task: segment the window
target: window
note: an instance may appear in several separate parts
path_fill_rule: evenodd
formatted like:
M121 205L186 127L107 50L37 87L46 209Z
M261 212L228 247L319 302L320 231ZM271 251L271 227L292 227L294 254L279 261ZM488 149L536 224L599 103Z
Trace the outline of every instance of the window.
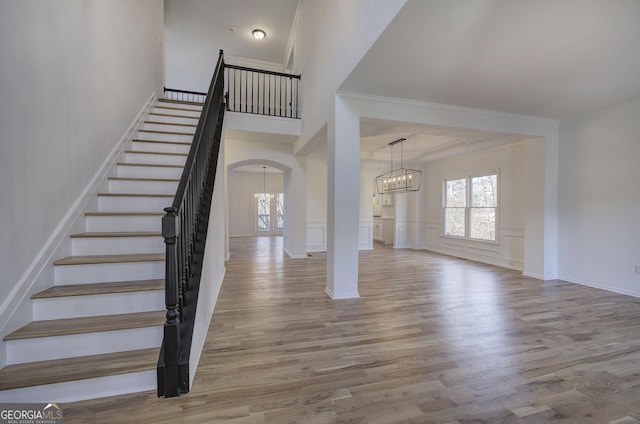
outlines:
M270 231L270 205L271 195L268 193L257 193L257 209L258 227L258 231Z
M445 235L449 236L466 237L466 227L465 223L466 219L467 193L467 179L458 179L456 180L450 180L445 182L446 189L445 194L445 221Z
M276 205L277 225L277 229L281 231L284 227L284 197L283 193L277 193L276 200Z
M496 241L496 225L498 201L498 175L496 173L486 175L470 177L452 180L445 180L444 185L443 205L444 213L444 235L449 236L488 241Z

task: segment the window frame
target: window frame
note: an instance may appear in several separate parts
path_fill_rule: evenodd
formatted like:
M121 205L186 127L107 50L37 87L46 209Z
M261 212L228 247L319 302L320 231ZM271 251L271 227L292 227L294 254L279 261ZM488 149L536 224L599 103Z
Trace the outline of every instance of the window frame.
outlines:
M265 193L259 192L261 193L257 193L256 200L255 216L256 218L256 229L258 233L267 233L271 232L272 228L271 215L271 198L270 193ZM269 214L260 214L260 205L262 200L265 196L268 198L267 205L269 209ZM268 227L264 228L260 228L261 217L266 216L268 220Z
M500 169L495 170L470 174L443 179L442 192L442 214L441 237L452 239L465 240L482 243L493 244L499 244L499 238L500 202L501 198L500 187ZM473 179L476 178L492 176L496 175L496 197L495 216L495 226L494 230L495 236L494 240L489 239L475 238L471 236L471 213L472 209L484 209L493 207L479 206L472 207ZM447 207L447 181L465 180L465 206L463 207ZM446 227L447 223L446 219L447 213L447 209L459 209L464 208L464 236L455 235L446 233Z
M279 192L275 194L275 199L276 205L275 209L276 219L276 231L283 231L285 223L284 220L284 192ZM282 221L282 226L280 226L280 221ZM279 201L280 198L282 198L282 202Z

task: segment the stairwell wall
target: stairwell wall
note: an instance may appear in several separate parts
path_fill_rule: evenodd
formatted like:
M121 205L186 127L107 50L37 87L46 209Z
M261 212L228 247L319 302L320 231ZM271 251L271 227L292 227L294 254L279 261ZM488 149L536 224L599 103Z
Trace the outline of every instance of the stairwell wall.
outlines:
M154 92L161 92L163 84L163 0L109 0L22 0L0 2L0 96L0 192L4 203L0 229L2 240L0 291L0 316L4 317L8 304L18 302L16 286L32 284L26 278L40 272L32 267L44 253L43 249L103 162L126 132L131 123Z

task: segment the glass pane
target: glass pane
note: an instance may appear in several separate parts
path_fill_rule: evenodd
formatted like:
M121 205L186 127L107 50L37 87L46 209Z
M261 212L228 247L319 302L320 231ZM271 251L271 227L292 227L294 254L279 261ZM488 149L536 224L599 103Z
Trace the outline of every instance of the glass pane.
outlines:
M284 228L284 216L283 218L284 210L284 205L283 207L284 198L283 193L278 193L276 199L277 224L277 229L280 229L279 230Z
M496 208L470 208L470 237L476 239L496 241Z
M445 190L445 207L466 207L466 179L459 179L457 180L447 180Z
M445 208L445 235L454 236L465 237L465 208Z
M270 231L270 197L268 193L258 193L258 200L257 204L258 230L260 231Z
M471 179L471 207L497 207L497 174L479 177L475 177Z

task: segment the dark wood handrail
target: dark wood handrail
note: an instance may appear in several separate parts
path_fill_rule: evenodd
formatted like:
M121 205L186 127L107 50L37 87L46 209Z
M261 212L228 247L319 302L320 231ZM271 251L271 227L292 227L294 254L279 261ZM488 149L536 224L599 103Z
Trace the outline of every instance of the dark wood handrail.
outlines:
M166 318L163 341L158 362L158 397L173 397L189 391L189 361L201 271L219 151L224 113L224 58L221 50L192 143L173 203L170 207L165 208L166 215L162 218L162 232L166 245L165 288Z
M229 64L225 64L225 68L235 69L240 70L259 73L261 74L265 74L277 76L286 77L297 79L301 78L301 74L292 74L273 71L265 70L260 69Z

